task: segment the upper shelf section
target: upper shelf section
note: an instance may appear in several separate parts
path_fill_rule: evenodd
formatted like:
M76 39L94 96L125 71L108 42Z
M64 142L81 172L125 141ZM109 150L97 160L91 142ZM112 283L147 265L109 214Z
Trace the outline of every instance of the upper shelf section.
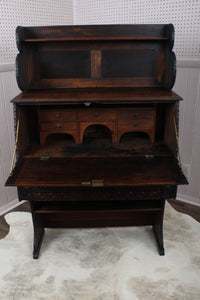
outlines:
M20 52L17 56L16 61L16 71L18 85L21 90L40 89L85 88L120 87L161 87L167 90L171 89L174 83L176 70L175 62L176 62L175 56L172 51L174 40L174 29L172 24L165 25L99 25L65 26L29 27L17 27L16 33L17 45Z

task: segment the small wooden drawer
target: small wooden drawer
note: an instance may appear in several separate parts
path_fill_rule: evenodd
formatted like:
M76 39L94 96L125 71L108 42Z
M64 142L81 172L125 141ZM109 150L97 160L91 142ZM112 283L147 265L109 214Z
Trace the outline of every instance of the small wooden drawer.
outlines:
M114 110L104 109L86 109L84 110L80 110L79 113L79 120L82 121L95 121L93 122L100 121L114 121L116 117L116 114Z
M59 121L57 122L70 121L76 121L77 117L77 111L75 110L70 110L62 109L64 110L53 109L55 110L49 109L41 109L43 110L39 110L39 121L44 122Z
M76 122L41 122L40 125L40 130L43 131L52 131L59 130L57 131L61 130L59 131L68 130L76 130Z
M154 118L154 108L131 108L127 109L121 109L117 111L117 118L121 120L153 120Z
M120 130L124 131L125 130L129 131L132 130L136 130L138 128L153 128L154 126L154 121L150 119L136 119L134 120L126 120L128 121L123 120L119 120L118 123L118 128L119 132Z

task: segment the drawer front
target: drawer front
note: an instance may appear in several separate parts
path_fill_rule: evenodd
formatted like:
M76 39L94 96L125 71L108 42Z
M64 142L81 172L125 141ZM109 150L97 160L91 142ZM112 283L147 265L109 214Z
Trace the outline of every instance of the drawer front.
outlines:
M49 109L39 110L39 121L44 122L59 121L57 122L70 121L76 121L77 117L77 111L75 110L70 110L66 109L60 110L57 109L53 110Z
M123 120L119 120L118 123L118 128L119 132L120 130L124 131L124 130L128 131L133 130L145 128L152 128L154 127L154 123L153 119L137 119L133 120L126 120L128 121Z
M40 125L40 130L43 131L50 131L54 130L58 131L61 130L59 131L68 130L76 130L76 122L41 122Z
M147 120L153 120L154 118L154 108L130 108L128 109L121 109L117 111L117 118L120 120L140 120L138 121Z
M82 121L94 121L92 122L101 121L114 121L116 118L116 114L114 110L104 109L90 109L86 110L86 109L84 110L80 110L79 113L79 120Z

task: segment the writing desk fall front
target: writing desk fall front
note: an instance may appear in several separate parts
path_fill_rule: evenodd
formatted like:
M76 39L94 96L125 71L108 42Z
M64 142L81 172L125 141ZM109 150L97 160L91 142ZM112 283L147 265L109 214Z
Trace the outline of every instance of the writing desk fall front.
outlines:
M123 226L152 226L154 231L160 255L164 255L163 234L163 220L165 199L176 198L177 184L188 184L180 167L177 156L178 103L182 98L171 90L175 80L175 56L172 51L174 32L173 24L166 25L98 25L76 26L17 27L17 44L19 51L16 60L16 75L18 84L22 92L11 101L15 105L16 119L17 158L6 184L8 186L17 186L19 198L30 202L34 228L34 246L33 257L38 258L45 228Z

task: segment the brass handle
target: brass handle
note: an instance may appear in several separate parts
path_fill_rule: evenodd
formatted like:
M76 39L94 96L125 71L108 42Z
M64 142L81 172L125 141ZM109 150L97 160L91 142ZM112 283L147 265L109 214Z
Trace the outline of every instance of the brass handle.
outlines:
M56 118L60 118L60 114L56 114Z

